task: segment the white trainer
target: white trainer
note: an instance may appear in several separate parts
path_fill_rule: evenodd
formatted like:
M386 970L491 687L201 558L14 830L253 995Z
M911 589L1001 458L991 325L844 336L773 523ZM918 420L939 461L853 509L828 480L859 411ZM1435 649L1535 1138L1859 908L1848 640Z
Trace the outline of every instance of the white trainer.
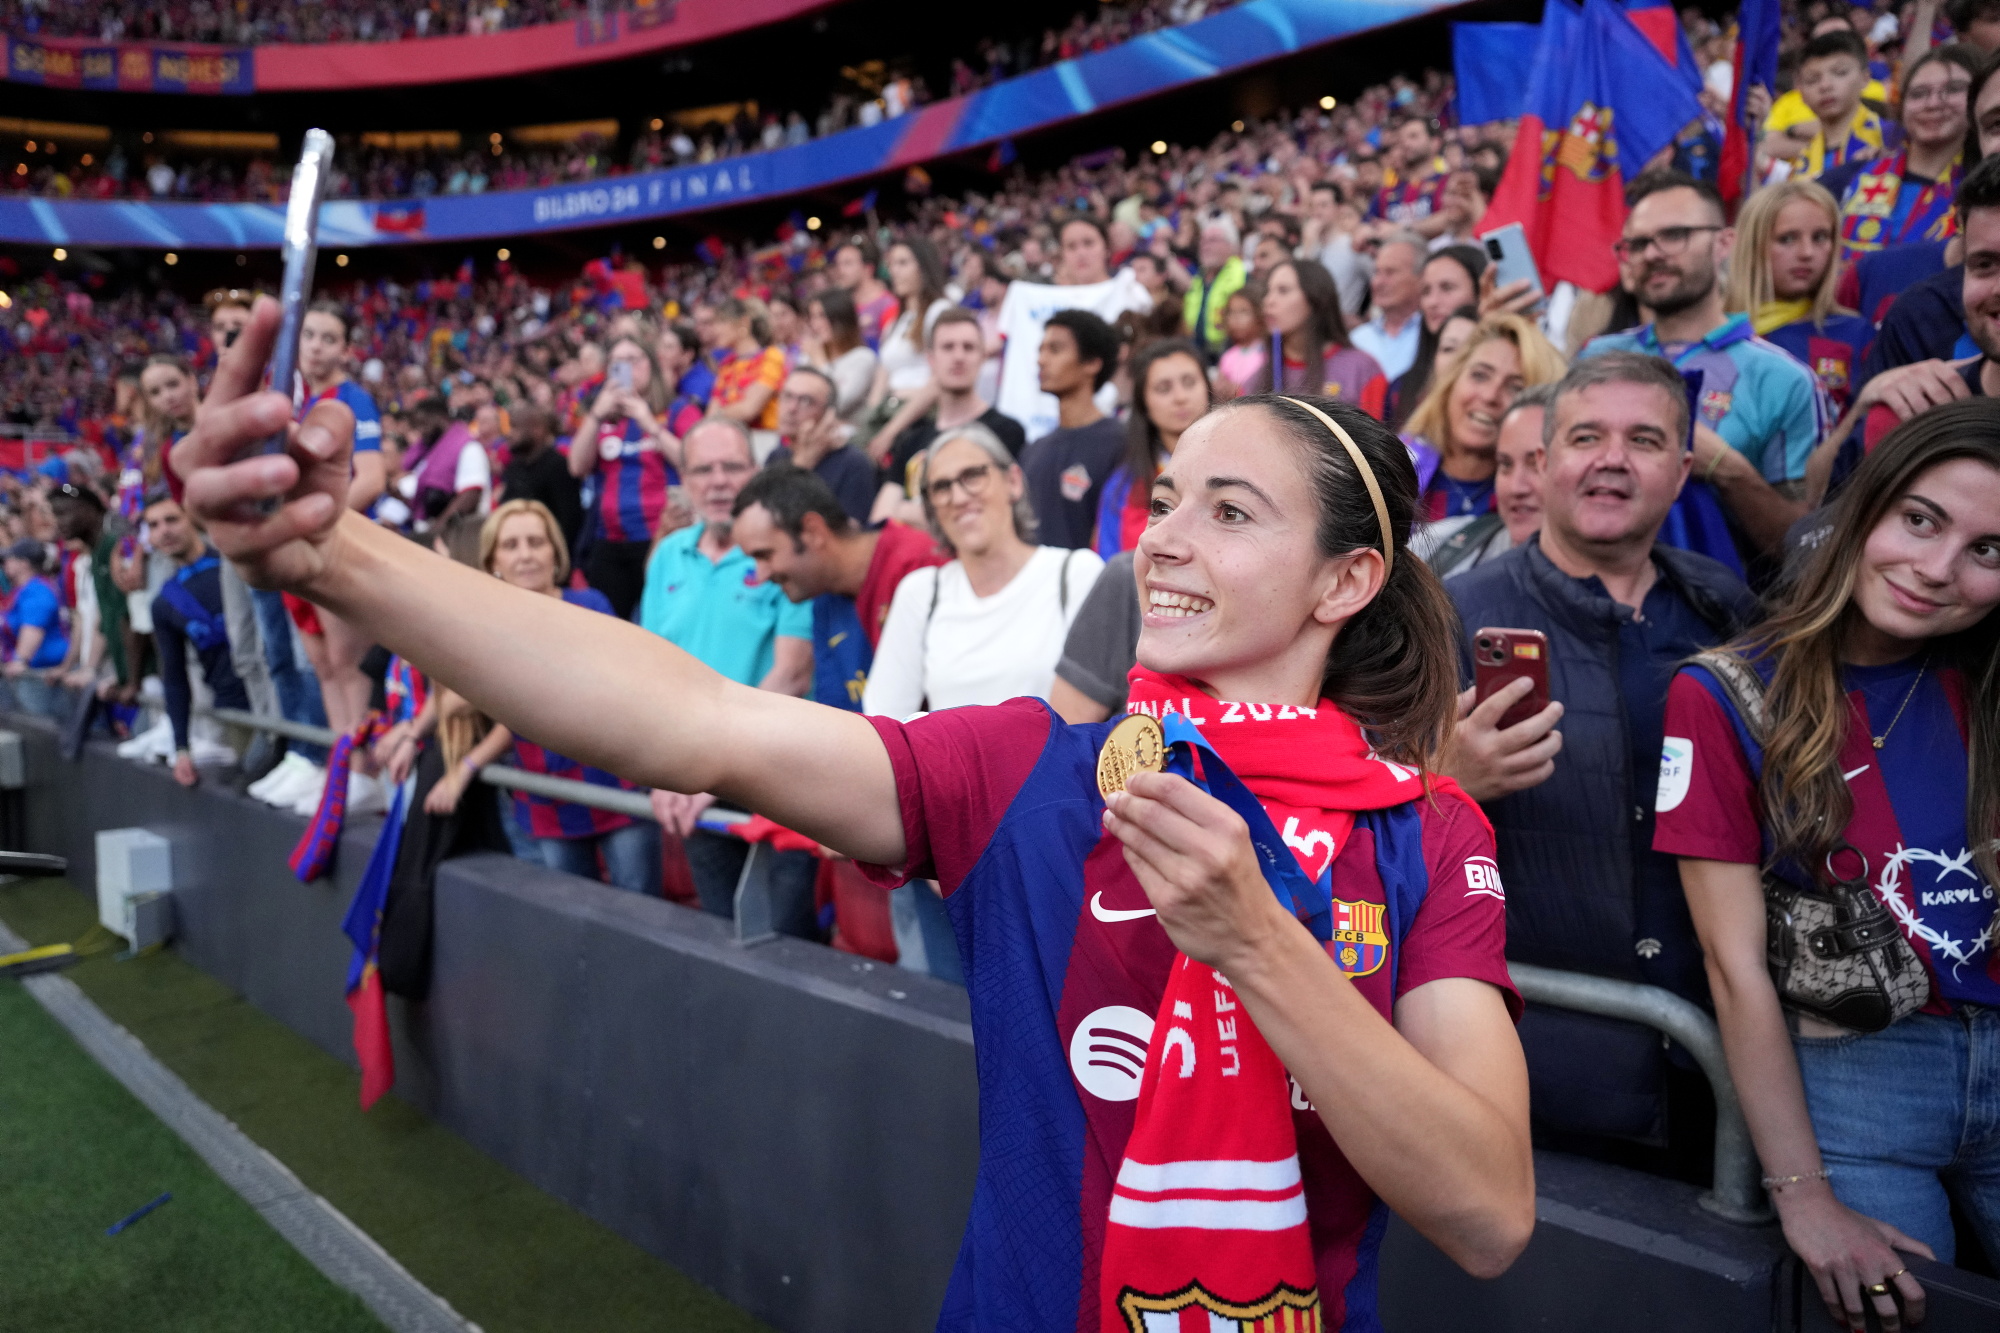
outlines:
M387 785L378 778L359 772L350 772L346 808L347 815L386 813L389 804Z
M270 792L281 786L298 772L299 767L307 762L295 752L288 751L265 775L247 785L245 789L246 794L257 800L267 800Z
M288 809L313 782L320 771L317 766L300 756L289 754L280 768L279 777L267 786L257 799L281 809Z
M326 772L315 767L314 775L309 784L301 787L296 798L290 808L292 813L308 818L313 817L317 811L326 785Z

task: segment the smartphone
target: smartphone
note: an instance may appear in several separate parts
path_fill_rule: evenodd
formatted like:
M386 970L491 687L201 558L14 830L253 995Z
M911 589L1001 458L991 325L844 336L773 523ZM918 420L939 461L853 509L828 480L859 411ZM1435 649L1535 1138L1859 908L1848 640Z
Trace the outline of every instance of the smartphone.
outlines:
M331 136L322 129L309 129L305 135L302 156L294 172L285 215L282 246L284 269L280 293L281 317L270 366L269 388L300 401L297 379L298 352L303 320L312 296L317 247L317 222L332 164L334 145ZM257 453L283 453L288 437L282 431L265 441Z
M632 367L630 362L621 361L611 364L609 377L612 385L621 390L629 392L632 388Z
M1511 223L1494 231L1482 235L1480 239L1495 270L1495 289L1503 288L1523 279L1527 280L1537 303L1547 295L1523 228L1519 223Z
M1548 641L1544 634L1536 630L1484 627L1474 633L1474 657L1476 701L1483 702L1519 677L1531 680L1530 692L1507 709L1497 724L1503 730L1540 712L1550 703L1548 679Z

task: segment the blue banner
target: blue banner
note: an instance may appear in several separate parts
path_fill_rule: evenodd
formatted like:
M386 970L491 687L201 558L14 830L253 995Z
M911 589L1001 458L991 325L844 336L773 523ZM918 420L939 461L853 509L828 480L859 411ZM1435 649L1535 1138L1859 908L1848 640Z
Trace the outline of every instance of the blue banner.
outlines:
M251 48L182 47L135 44L99 45L76 40L25 40L0 33L0 69L7 80L43 86L103 91L246 94L254 91L254 54Z
M1471 125L1519 118L1527 107L1529 77L1539 39L1539 25L1520 23L1453 23L1452 40L1458 122Z
M1047 128L1119 103L1162 93L1298 51L1451 7L1452 0L1251 0L1219 14L1023 75L961 98L931 104L889 122L842 132L811 143L714 163L543 189L384 202L337 201L321 209L320 244L335 248L512 237L671 217L838 186ZM277 248L283 207L265 204L103 202L21 198L0 198L0 241L31 244L189 249Z

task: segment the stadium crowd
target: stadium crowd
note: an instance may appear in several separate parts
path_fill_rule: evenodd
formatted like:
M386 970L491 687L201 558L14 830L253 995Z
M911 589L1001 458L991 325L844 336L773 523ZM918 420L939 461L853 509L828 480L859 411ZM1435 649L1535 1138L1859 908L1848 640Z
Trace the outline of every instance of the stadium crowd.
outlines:
M349 508L514 586L635 622L739 685L889 719L1033 695L1076 724L1124 713L1140 625L1212 612L1202 595L1134 581L1134 547L1180 501L1153 484L1188 432L1221 403L1272 393L1343 405L1397 430L1417 473L1411 552L1439 576L1457 616L1458 719L1439 764L1491 820L1497 851L1468 891L1505 899L1509 958L1662 986L1714 1013L1784 1230L1841 1320L1921 1306L1902 1254L1955 1257L1954 1205L1991 1260L2000 1259L2000 1110L1966 1093L2000 1049L1995 846L2000 827L2000 411L2000 4L1958 0L1944 13L1803 5L1745 199L1732 217L1716 184L1731 34L1690 12L1688 38L1709 71L1710 115L1628 182L1616 291L1604 297L1500 283L1474 233L1512 145L1508 127L1446 126L1447 79L1397 79L1354 100L1233 127L1205 147L1094 156L978 196L915 199L907 216L864 234L788 236L659 270L614 254L552 291L501 265L435 280L328 288L306 317L301 367L308 404L337 398L357 422ZM262 757L190 706L201 698L361 735L346 808L375 810L414 771L421 808L556 867L649 894L685 877L682 895L726 916L751 843L716 822L709 794L652 791L655 821L534 795L495 803L469 775L491 761L626 790L633 784L508 731L306 600L245 588L188 520L163 451L192 427L200 382L249 317L249 293L102 292L40 276L16 285L1 320L6 420L78 440L6 486L6 677L21 709L79 717L79 698L191 785L211 762L264 770L250 793L306 815L319 809L329 770L310 746ZM1521 1021L1539 1129L1554 1143L1649 1154L1658 1169L1698 1175L1713 1111L1692 1060L1647 1028L1535 1008ZM867 949L837 875L811 842L754 819L747 836L770 838L784 930ZM892 898L902 954L958 976L943 900L921 884ZM1769 931L1823 919L1862 986L1830 982L1808 923L1766 945Z
M497 132L487 143L467 148L389 147L351 135L337 136L336 171L328 190L333 198L398 199L525 189L719 160L788 146L896 118L934 100L931 83L911 61L858 65L817 112L743 106L732 114L683 124L654 119L619 142L591 132L553 149L510 146ZM261 153L184 152L153 145L150 133L137 145L65 145L44 133L9 145L19 155L11 170L0 170L0 191L55 198L281 201L290 176L282 164ZM1023 72L1219 12L1236 0L1140 0L1078 13L1067 24L1009 40L986 36L973 54L933 71L948 96L960 96ZM515 23L548 21L543 8L497 5L484 12L476 6L453 11L454 31L494 31ZM0 30L33 31L10 18L0 3ZM339 13L348 22L365 22L373 12L365 8ZM300 15L332 14L322 6L301 6ZM334 40L334 36L281 37L262 40ZM538 17L508 21L517 12Z

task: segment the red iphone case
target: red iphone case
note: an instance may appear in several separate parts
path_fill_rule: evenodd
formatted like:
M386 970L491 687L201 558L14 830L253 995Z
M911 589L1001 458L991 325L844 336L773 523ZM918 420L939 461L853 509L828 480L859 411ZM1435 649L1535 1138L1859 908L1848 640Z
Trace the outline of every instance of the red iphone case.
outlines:
M1497 724L1503 730L1542 711L1550 702L1548 679L1548 643L1544 633L1533 630L1486 627L1475 632L1474 655L1476 698L1481 703L1517 678L1525 677L1533 683L1529 694L1508 708Z

